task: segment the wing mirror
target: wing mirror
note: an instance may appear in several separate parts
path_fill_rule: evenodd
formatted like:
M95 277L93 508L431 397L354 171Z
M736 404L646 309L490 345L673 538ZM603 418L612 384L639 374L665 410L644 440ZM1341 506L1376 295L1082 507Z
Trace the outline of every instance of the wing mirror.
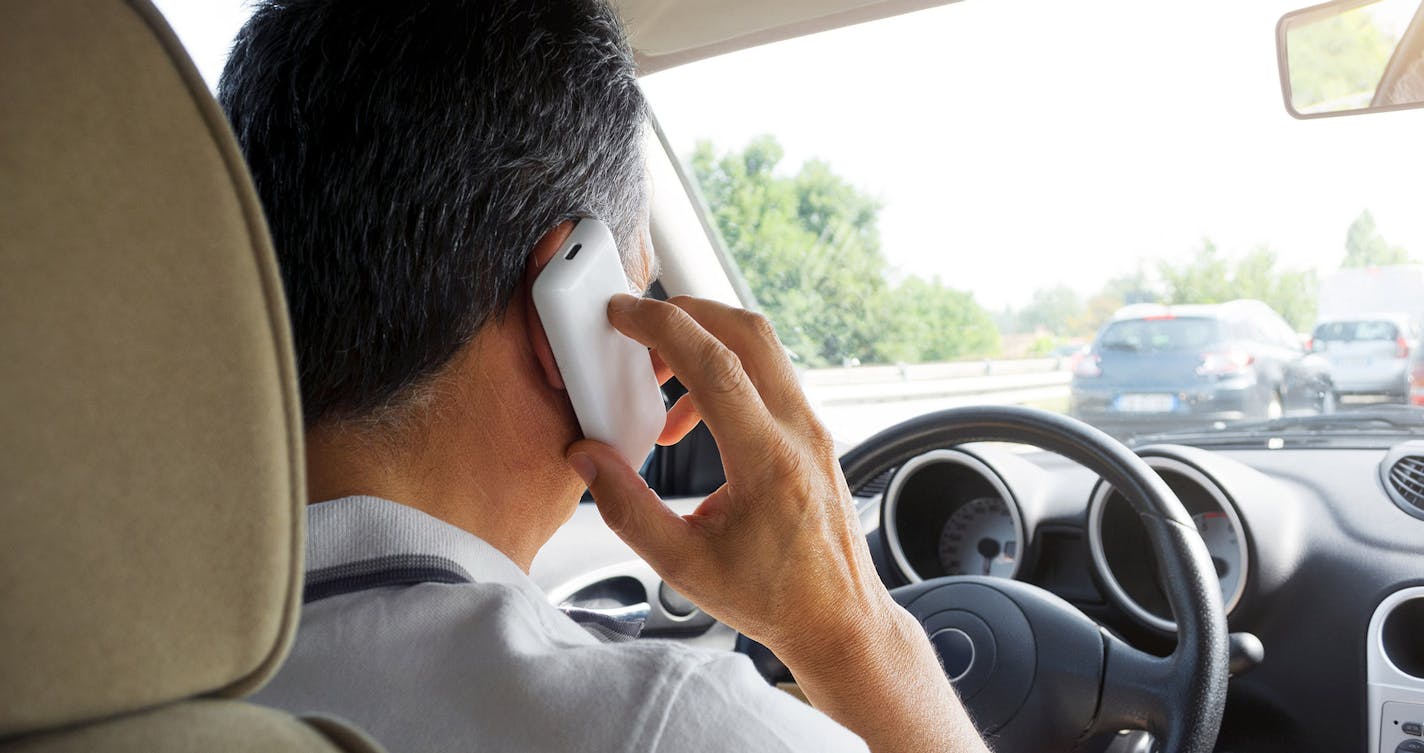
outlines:
M1278 63L1286 108L1292 116L1303 119L1424 107L1424 12L1420 0L1339 0L1287 13L1277 25Z

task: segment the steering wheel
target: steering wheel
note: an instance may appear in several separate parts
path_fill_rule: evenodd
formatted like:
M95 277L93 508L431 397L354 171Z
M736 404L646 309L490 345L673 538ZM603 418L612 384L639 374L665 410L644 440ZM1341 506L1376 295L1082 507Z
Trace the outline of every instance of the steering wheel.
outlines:
M1140 515L1149 534L1178 629L1177 647L1165 659L1141 651L1117 639L1063 599L1028 583L977 576L943 577L892 590L893 597L925 627L972 718L994 751L1066 751L1093 734L1129 729L1151 731L1163 753L1209 753L1215 743L1224 707L1228 680L1228 635L1220 589L1207 549L1179 500L1155 472L1130 450L1104 433L1077 420L1033 408L994 406L952 409L917 417L877 434L843 456L841 461L848 488L857 489L883 472L929 450L980 441L1023 443L1055 452L1095 472L1122 493Z

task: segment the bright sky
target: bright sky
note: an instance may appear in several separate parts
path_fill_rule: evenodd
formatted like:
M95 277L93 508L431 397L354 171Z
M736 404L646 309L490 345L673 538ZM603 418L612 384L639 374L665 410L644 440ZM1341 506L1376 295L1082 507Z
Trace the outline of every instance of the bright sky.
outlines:
M816 156L886 203L881 225L885 251L899 272L941 277L992 307L1024 303L1035 288L1067 283L1087 294L1112 274L1132 271L1140 261L1185 258L1208 235L1229 255L1269 242L1291 266L1334 270L1342 257L1346 227L1362 209L1370 208L1384 237L1424 259L1424 150L1411 147L1424 131L1424 110L1310 121L1295 121L1283 110L1276 68L1273 26L1281 14L1309 0L1196 0L1188 4L1114 0L968 0L959 4L727 56L652 76L644 82L658 118L681 155L700 137L728 150L763 132L776 135L786 149L788 168ZM244 0L157 0L211 83L216 80L233 34L247 13Z

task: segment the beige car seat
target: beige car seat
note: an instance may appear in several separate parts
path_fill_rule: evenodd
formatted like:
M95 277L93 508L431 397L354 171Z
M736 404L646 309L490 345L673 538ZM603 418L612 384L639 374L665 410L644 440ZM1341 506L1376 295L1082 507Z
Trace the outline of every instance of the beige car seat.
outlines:
M0 5L0 513L0 751L372 751L370 740L332 720L307 720L235 700L261 686L284 659L298 619L302 567L303 456L293 357L279 280L259 204L225 120L174 35L145 0L5 0Z

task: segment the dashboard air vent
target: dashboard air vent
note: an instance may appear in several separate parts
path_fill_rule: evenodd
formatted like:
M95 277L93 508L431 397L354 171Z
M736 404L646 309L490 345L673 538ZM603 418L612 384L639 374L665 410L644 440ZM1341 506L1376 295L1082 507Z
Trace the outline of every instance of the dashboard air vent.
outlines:
M1404 511L1416 517L1424 518L1424 442L1412 441L1397 446L1391 450L1382 463L1380 468L1382 481L1391 499Z

